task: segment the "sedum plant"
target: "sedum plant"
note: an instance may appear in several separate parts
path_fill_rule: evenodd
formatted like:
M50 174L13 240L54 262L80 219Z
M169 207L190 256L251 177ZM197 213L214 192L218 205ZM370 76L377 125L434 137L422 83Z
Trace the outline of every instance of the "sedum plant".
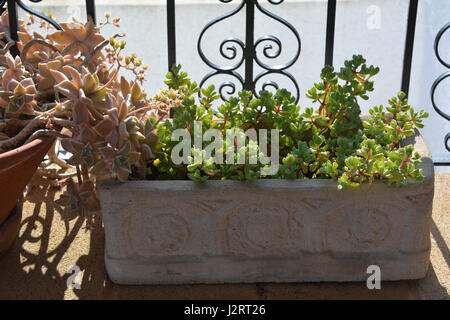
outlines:
M359 100L368 100L368 93L374 90L373 77L379 72L379 68L367 66L363 57L355 54L338 72L327 65L320 74L321 81L308 91L307 95L317 107L307 107L301 112L290 92L280 89L274 94L261 91L258 98L252 98L251 92L241 92L219 107L216 113L212 108L212 103L220 97L211 86L201 91L203 96L197 104L192 95L200 90L178 66L169 74L166 82L171 90L181 91L183 100L180 106L176 108L173 121L168 120L158 125L157 132L163 147L159 151L154 164L158 170L160 179L190 179L194 181L233 179L244 180L252 183L261 178L299 179L316 178L329 178L338 180L338 187L348 186L355 187L365 182L371 183L376 180L382 180L392 184L405 185L410 181L419 181L423 180L422 171L417 166L421 163L419 154L415 152L412 145L401 146L403 139L414 134L414 127L423 128L422 119L429 115L424 111L417 112L408 104L404 92L389 100L389 107L378 106L370 109L370 116L366 119L361 118ZM195 121L202 123L203 130L216 129L225 137L226 131L233 128L279 130L279 168L275 175L264 175L260 170L267 166L259 161L251 164L248 157L251 145L240 146L241 150L236 150L236 154L247 155L246 162L241 164L222 164L211 157L202 163L194 162L195 154L206 151L193 148ZM178 129L188 129L192 143L190 165L176 164L169 158L178 142L172 140L173 132ZM222 151L236 146L224 141Z

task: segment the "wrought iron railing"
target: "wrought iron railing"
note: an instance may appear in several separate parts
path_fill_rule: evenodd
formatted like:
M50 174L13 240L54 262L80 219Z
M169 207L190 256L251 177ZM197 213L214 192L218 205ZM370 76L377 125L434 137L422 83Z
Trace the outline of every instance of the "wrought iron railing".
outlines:
M449 62L444 61L439 52L439 44L443 34L446 30L450 29L450 22L440 29L435 39L434 48L435 54L439 62L444 66L449 69L448 71L442 74L436 79L432 85L431 90L431 99L432 105L436 112L446 120L450 121L450 114L446 113L439 108L435 100L435 93L437 88L441 82L445 79L450 77L450 64ZM444 145L446 149L450 152L450 131L444 138ZM435 162L435 165L450 165L450 162Z
M204 63L214 70L207 74L200 82L200 88L210 78L217 75L224 74L231 76L238 80L241 84L243 89L253 92L257 96L256 86L261 79L272 74L279 74L285 76L295 85L297 101L300 93L298 84L294 76L287 71L297 60L300 55L301 47L300 37L297 31L289 22L265 9L259 4L258 0L242 0L240 4L233 10L209 22L200 33L197 46L198 52ZM220 66L212 62L204 53L202 47L202 41L207 30L216 24L237 14L244 9L246 10L245 41L234 37L227 38L220 43L220 53L223 58L230 60L235 60L237 56L237 51L242 49L242 58L231 65L225 66ZM293 33L297 42L297 49L292 59L281 65L270 65L263 62L258 53L258 48L266 43L262 51L262 55L266 58L271 59L275 59L280 56L282 49L282 43L280 39L273 35L265 35L255 40L255 9L263 13L263 14L284 25ZM230 94L236 93L235 85L232 81L228 81L221 84L219 88L222 99L226 99L222 93L223 87L230 87L231 91L226 92ZM269 86L278 89L278 84L272 80L266 80L261 86L264 91ZM254 62L264 70L255 76L254 76ZM268 0L270 4L277 5L281 4L285 0ZM245 68L245 72L244 77L236 71L244 64ZM219 0L220 2L227 3L233 0Z
M296 90L297 101L300 93L296 78L288 70L299 58L301 50L301 39L299 33L292 24L260 5L259 0L237 0L238 6L231 11L210 21L200 33L197 44L197 48L200 58L213 70L204 76L200 83L200 87L209 79L217 75L225 75L230 76L239 82L244 90L250 90L257 96L257 84L263 77L268 78L261 86L262 90L268 87L278 88L278 84L268 77L272 75L281 75L287 77L293 84ZM212 62L203 51L203 38L209 28L245 9L246 14L245 31L245 39L241 39L232 37L224 39L219 46L219 53L226 60L232 61L230 65L218 65ZM297 42L297 48L292 59L280 65L271 65L263 62L258 53L259 48L266 59L272 60L279 57L282 50L282 41L274 35L265 35L255 40L255 10L260 12L288 28L294 36ZM409 4L403 61L402 79L400 89L408 95L409 90L418 5L418 0L409 0ZM1 0L0 7L3 12L8 7L10 32L7 36L14 40L18 40L17 30L18 24L17 7L46 21L58 29L61 28L55 21L24 4L22 0ZM176 15L175 0L167 0L167 13L168 69L176 64ZM325 53L325 65L332 65L333 61L336 14L336 0L328 0ZM450 116L437 106L435 99L435 90L442 81L450 76L449 70L437 78L431 89L431 101L434 108L439 115L450 121ZM444 32L450 28L450 22L440 30L436 38L434 47L437 58L441 64L450 69L450 64L444 61L441 57L438 50L439 42ZM96 23L95 0L86 0L86 11L88 19ZM224 88L228 88L227 94L234 94L237 86L231 81L225 81L219 87L222 99L226 99L223 93ZM444 138L445 147L450 153L450 132ZM286 0L266 0L272 5L280 5ZM255 62L263 71L254 76L254 66ZM13 46L10 50L13 55L19 54L17 47ZM242 50L242 58L233 63L237 56L238 50ZM436 162L435 165L450 165L450 162ZM237 70L243 65L245 74L240 74ZM223 3L228 3L235 0L217 0ZM43 0L27 0L35 3Z

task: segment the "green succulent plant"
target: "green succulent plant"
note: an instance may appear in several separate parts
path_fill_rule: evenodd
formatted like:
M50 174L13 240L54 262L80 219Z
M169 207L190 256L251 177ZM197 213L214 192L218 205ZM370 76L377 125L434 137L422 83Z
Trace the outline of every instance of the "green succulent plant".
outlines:
M379 71L379 67L369 66L361 55L354 55L338 72L329 66L323 67L319 81L307 92L307 96L318 108L307 107L302 112L291 93L284 89L278 90L275 94L265 91L260 92L258 98L253 97L251 92L239 92L237 97L232 97L214 111L212 105L219 97L213 85L201 90L202 97L197 104L193 95L200 90L177 65L167 77L166 83L178 99L173 121L167 120L157 125L157 131L162 147L155 155L159 179L190 179L194 181L234 179L248 181L251 185L258 179L270 178L289 179L327 178L337 180L338 189L347 186L355 187L365 182L371 183L377 179L398 185L404 185L411 181L422 181L422 170L416 167L420 164L420 157L414 150L413 146L400 146L404 138L414 134L414 127L423 128L422 120L429 115L423 111L417 112L408 104L405 94L400 92L397 96L389 100L389 107L378 106L371 108L367 119L361 119L360 99L367 100L369 92L374 90L373 78ZM206 146L202 149L194 148L194 127L196 122L202 123L203 130L217 129L224 138L228 130L239 128L245 130L274 129L279 131L279 168L275 174L266 175L260 170L268 166L259 160L254 163L247 162L231 164L219 163L212 158L204 157L203 163L196 163L193 159L204 153ZM179 141L172 141L172 136L176 129L187 129L191 140L190 164L175 164L170 156ZM236 155L249 155L248 143L236 151ZM224 140L222 150L238 147ZM267 142L271 144L270 134ZM257 153L261 152L256 145Z

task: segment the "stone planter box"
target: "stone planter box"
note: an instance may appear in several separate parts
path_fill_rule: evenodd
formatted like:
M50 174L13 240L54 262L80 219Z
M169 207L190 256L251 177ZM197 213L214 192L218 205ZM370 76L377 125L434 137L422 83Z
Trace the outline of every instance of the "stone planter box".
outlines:
M260 180L254 188L237 181L209 181L200 185L189 181L137 181L122 183L106 181L99 184L106 240L105 259L108 275L113 282L120 284L170 284L327 281L366 281L368 265L378 265L381 270L381 280L415 279L424 277L429 265L431 212L434 189L434 172L430 152L418 132L408 143L414 143L417 150L422 156L425 179L422 183L414 183L406 187L393 187L380 182L339 191L336 182L331 180Z

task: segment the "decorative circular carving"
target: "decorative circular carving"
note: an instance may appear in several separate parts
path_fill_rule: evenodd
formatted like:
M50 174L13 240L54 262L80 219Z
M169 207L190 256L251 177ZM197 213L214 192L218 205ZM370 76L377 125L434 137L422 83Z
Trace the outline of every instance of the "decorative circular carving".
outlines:
M351 239L359 243L374 244L382 241L390 234L390 222L388 216L383 212L378 209L370 208L363 208L353 211L350 215L350 219L349 234Z
M130 218L130 227L128 232L131 243L131 247L141 256L149 256L177 252L183 249L190 240L191 234L190 226L184 218L175 207L167 206L163 207L154 207L145 212L133 214Z
M289 247L290 240L299 241L303 226L298 217L291 215L287 209L281 204L274 204L267 207L257 203L253 204L244 204L234 208L233 212L228 216L229 222L228 235L231 251L250 253L247 249L251 249L270 252L274 250L278 250Z
M282 246L286 241L288 237L288 216L287 212L278 212L270 210L266 208L261 208L257 206L247 208L250 210L245 213L245 229L246 237L253 245L262 249L268 249Z
M396 203L383 198L371 199L365 199L343 200L341 204L327 216L325 234L325 247L335 254L340 255L340 254L353 256L358 253L367 252L379 253L385 250L396 250L392 246L393 242L399 245L407 226L402 225L403 215L407 215L414 206L410 206L400 198ZM396 232L392 232L395 228Z
M183 247L189 238L190 231L187 222L180 216L173 214L159 214L154 216L149 220L148 231L148 237L155 247L159 248L162 251L172 252L178 250Z

